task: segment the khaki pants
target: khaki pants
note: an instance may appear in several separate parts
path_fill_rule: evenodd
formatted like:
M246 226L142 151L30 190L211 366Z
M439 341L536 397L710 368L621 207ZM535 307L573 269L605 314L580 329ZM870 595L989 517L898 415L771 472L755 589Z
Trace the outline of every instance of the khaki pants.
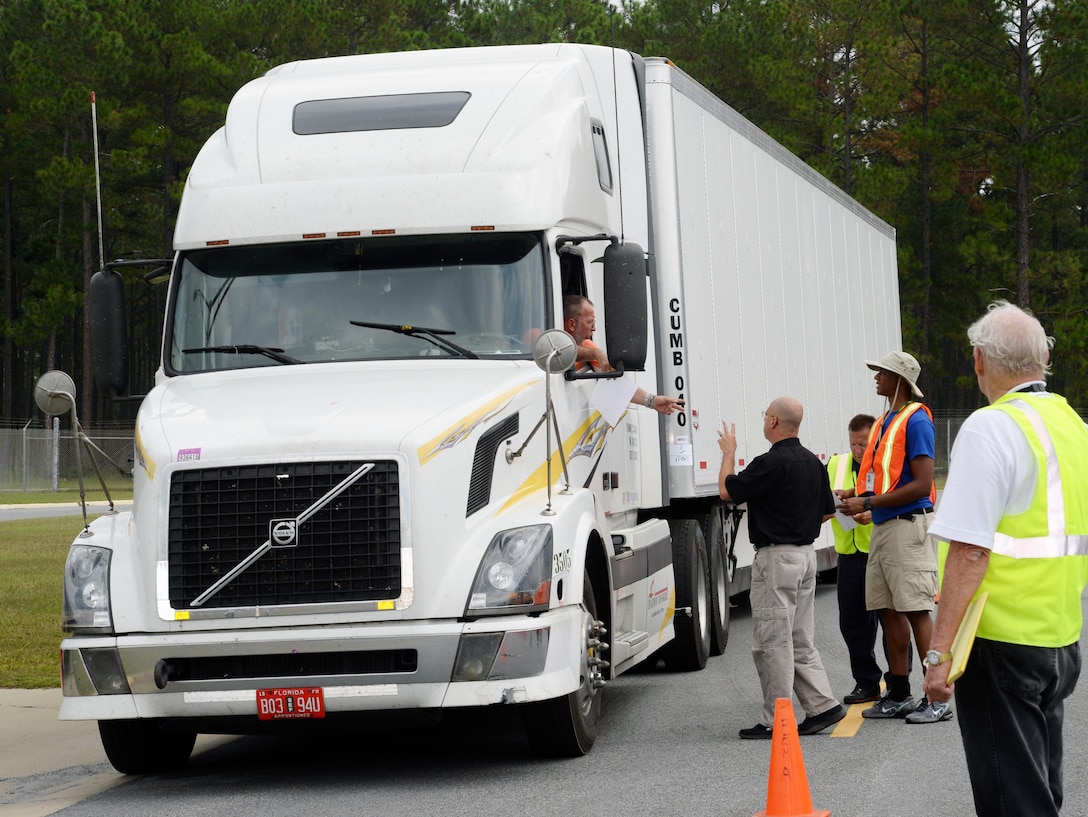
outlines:
M760 679L764 700L762 724L773 727L776 698L791 698L795 692L806 716L815 716L831 710L839 703L833 694L819 654L814 645L814 598L816 579L816 558L813 546L778 545L758 549L753 560L750 599L753 618L753 658Z

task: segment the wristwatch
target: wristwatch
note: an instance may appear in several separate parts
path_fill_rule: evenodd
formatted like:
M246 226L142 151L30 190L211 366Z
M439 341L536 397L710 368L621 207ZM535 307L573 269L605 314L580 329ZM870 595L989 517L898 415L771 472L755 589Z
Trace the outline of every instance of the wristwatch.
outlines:
M863 503L863 508L866 512L872 510L872 496L865 496Z
M931 667L935 667L952 659L952 652L947 652L941 653L935 650L929 650L926 655L925 660L925 664Z

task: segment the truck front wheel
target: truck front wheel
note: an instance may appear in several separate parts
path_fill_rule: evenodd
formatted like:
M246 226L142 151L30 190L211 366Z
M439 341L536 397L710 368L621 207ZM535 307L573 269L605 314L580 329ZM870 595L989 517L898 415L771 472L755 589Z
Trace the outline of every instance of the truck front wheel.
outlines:
M107 757L116 770L124 774L160 773L179 769L187 763L195 744L196 734L189 732L173 732L165 730L156 720L137 719L133 720L110 720L98 722L101 741Z
M601 691L604 684L600 663L608 646L602 642L606 635L597 616L597 602L588 572L583 581L583 622L584 642L581 653L579 687L568 695L550 700L526 704L523 710L523 723L533 753L542 757L576 757L588 754L597 739L601 708Z

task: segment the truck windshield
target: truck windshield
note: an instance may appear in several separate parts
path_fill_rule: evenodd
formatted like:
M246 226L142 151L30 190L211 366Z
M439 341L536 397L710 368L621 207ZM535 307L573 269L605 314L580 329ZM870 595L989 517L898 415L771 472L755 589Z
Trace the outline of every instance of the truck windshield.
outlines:
M214 370L352 360L427 358L528 358L534 338L545 325L544 247L542 234L486 233L467 235L374 237L268 245L210 248L184 253L180 262L167 332L168 372L175 374Z

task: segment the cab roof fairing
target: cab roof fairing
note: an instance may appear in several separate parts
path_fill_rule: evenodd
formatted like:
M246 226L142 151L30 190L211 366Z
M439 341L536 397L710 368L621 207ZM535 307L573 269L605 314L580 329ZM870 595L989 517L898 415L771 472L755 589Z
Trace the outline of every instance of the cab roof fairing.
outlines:
M230 105L226 124L201 150L189 176L175 231L175 249L198 248L213 240L247 243L296 240L304 234L393 228L402 233L459 232L480 224L502 229L540 229L559 224L585 224L589 230L606 228L617 207L599 187L590 128L590 118L603 119L592 76L584 58L528 61L523 58L497 66L494 61L449 64L438 74L433 67L367 72L308 73L274 73L243 86ZM351 96L423 93L437 90L467 90L473 95L455 120L446 127L339 133L299 136L292 129L292 114L298 102Z

